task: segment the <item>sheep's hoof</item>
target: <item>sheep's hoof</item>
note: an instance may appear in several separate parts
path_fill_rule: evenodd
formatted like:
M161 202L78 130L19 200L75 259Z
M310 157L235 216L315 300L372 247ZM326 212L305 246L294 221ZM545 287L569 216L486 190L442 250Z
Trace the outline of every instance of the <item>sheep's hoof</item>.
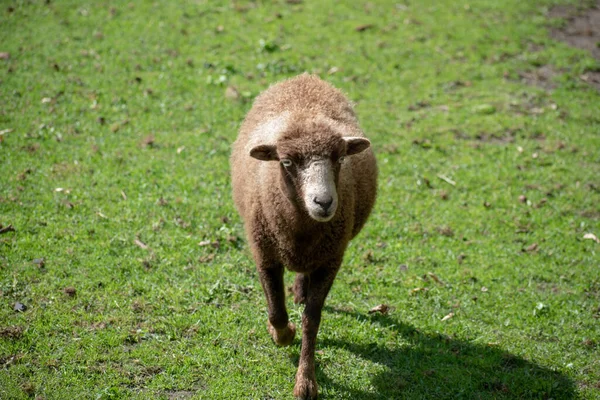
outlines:
M295 337L296 329L295 324L288 322L288 325L284 328L279 330L273 327L269 321L268 324L268 330L272 337L275 343L279 346L286 346L291 345Z
M299 399L306 400L312 400L317 399L318 391L318 386L315 378L308 378L304 376L298 375L296 377L296 383L294 389L294 396Z

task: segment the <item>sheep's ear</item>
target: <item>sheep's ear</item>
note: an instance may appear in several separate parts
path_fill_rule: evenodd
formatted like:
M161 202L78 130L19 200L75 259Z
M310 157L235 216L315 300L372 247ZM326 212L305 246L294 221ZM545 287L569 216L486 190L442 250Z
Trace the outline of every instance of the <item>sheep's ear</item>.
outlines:
M365 150L370 147L370 142L368 139L361 137L342 137L346 142L347 146L346 155L352 155L357 154Z
M279 160L276 149L275 145L258 145L250 150L250 156L256 159L264 161L275 161Z

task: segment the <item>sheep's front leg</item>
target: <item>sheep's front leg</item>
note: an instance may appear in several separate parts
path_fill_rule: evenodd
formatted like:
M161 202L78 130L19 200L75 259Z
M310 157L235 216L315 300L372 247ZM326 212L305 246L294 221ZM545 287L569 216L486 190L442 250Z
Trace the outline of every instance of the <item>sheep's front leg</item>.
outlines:
M333 283L338 269L321 268L303 279L308 280L305 302L306 305L302 317L302 345L299 363L294 390L294 395L301 399L316 399L318 391L315 372L315 363L314 359L315 355L316 340L321 318L322 309L327 295Z
M295 337L296 329L294 324L289 321L285 303L285 295L283 277L284 268L280 265L270 265L268 266L260 266L258 269L260 280L266 297L268 308L268 330L276 344L281 346L290 345Z

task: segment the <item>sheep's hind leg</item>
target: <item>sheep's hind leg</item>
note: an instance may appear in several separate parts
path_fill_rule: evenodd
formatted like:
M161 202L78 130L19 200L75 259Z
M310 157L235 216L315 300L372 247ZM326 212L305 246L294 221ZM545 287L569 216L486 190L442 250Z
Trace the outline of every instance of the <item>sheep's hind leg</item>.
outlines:
M295 325L289 321L288 315L285 305L285 295L283 277L284 268L280 265L263 268L259 268L259 274L261 283L266 297L268 308L268 330L276 344L282 346L290 345L294 339L296 331Z
M318 387L316 380L315 367L315 356L316 340L321 318L322 309L327 295L333 283L337 272L337 268L322 268L315 271L305 278L308 282L308 288L304 311L302 318L302 345L299 363L294 390L294 396L301 399L317 399Z
M294 302L296 304L305 304L307 295L309 279L309 276L304 274L298 273L296 276L295 281L293 286Z

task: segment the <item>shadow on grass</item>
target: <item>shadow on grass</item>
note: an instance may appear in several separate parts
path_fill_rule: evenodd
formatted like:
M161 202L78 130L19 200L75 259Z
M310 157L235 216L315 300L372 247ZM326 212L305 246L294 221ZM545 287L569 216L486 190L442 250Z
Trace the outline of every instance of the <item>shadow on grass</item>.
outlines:
M353 399L391 398L396 399L445 399L449 398L472 399L571 399L575 397L574 383L567 376L540 366L504 351L494 346L478 345L455 339L442 335L422 332L414 327L384 315L367 316L330 307L325 307L328 312L347 314L361 321L369 320L385 328L396 332L400 341L409 343L404 347L391 349L380 343L358 344L343 340L326 339L319 342L321 347L335 347L345 349L366 360L385 366L385 371L372 377L371 381L376 393L360 391L346 386L327 377L321 370L317 370L317 380L325 392L328 387ZM325 394L319 398L330 397Z

